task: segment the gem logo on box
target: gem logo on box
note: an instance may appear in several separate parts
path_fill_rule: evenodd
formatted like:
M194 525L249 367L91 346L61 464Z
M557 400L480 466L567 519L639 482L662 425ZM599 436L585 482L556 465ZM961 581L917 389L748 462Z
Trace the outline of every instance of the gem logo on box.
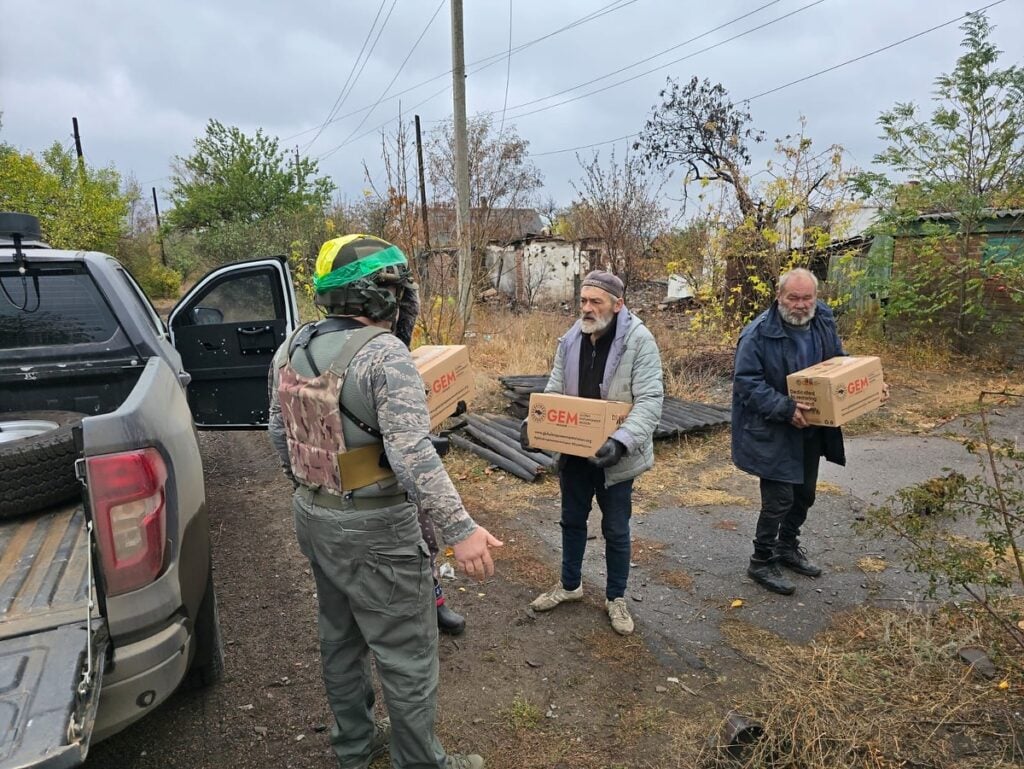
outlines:
M439 393L446 390L457 381L457 376L455 372L449 372L433 381L430 390L435 393Z
M574 412L558 409L548 409L546 416L547 421L560 425L571 426L579 424L579 414Z

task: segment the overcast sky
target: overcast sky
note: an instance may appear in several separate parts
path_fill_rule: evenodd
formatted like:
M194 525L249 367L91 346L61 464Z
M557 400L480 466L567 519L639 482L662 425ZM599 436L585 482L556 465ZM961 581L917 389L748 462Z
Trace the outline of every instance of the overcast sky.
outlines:
M0 51L0 141L37 153L57 140L71 147L71 117L78 117L87 162L132 175L146 188L167 189L172 158L189 154L210 117L252 133L258 128L319 161L321 172L333 178L341 195L354 199L365 187L361 163L380 173L380 129L393 130L399 112L420 114L426 132L451 113L451 24L448 0L363 0L359 3L264 0L171 0L160 3L65 0L0 0L5 35ZM684 82L694 75L722 83L736 102L748 98L755 125L774 138L795 130L802 114L817 145L840 143L848 149L850 162L866 167L878 148L877 115L898 101L928 102L936 75L951 70L960 50L959 21L885 51L767 95L757 95L943 24L992 0L617 0L464 0L468 113L494 112L495 124L515 125L545 178L544 196L568 204L580 169L574 149L639 132L668 76ZM1004 65L1023 63L1024 1L1004 0L988 10ZM605 159L613 146L621 158L626 140L597 146ZM335 119L317 135L349 82Z

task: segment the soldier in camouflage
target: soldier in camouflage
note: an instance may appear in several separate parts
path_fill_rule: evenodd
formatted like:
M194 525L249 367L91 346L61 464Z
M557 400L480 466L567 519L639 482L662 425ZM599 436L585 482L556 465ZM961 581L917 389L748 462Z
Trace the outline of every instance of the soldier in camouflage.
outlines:
M326 309L327 318L299 329L278 349L271 372L270 439L295 487L293 505L299 547L310 561L318 592L320 645L325 683L335 722L330 739L342 769L365 768L390 745L392 766L398 769L482 769L481 756L445 754L434 731L438 682L437 631L429 555L417 520L417 507L425 512L454 551L455 561L468 575L480 578L494 573L489 548L503 544L469 517L428 436L429 420L422 382L407 348L390 331L405 278L406 259L398 248L368 236L350 235L323 244L315 271L316 303ZM370 675L369 653L373 652L391 722L373 722L374 691ZM353 473L351 458L368 454L377 460Z

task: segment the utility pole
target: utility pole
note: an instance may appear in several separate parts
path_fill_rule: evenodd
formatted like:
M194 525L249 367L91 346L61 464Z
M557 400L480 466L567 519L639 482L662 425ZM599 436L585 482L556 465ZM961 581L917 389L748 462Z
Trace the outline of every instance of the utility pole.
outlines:
M463 334L468 326L471 312L471 298L472 266L471 255L468 144L467 130L463 25L463 0L451 0L453 96L453 120L457 200L457 233L459 249L458 266L458 308L463 324Z
M424 234L425 250L429 252L430 248L430 239L425 181L424 165L422 147L420 118L418 114L414 116L415 126L415 133L418 167L418 175L422 222Z
M152 186L152 196L154 205L154 209L157 227L158 240L160 245L161 259L163 266L167 267L167 260L164 245L163 235L161 227L160 215L156 188Z
M295 165L296 181L297 191L301 193L302 189L302 182L299 165L300 156L299 155L299 148L297 144L295 147Z
M73 116L72 120L73 126L73 133L78 161L79 172L84 178L84 160L81 139L79 131L78 118Z

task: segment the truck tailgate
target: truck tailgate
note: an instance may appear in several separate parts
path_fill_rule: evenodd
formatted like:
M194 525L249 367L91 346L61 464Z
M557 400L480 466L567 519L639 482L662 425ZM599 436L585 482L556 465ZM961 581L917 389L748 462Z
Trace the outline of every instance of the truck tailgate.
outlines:
M72 504L38 515L0 521L0 769L73 767L82 762L88 749L102 676L106 645L105 624L95 608L90 611L89 539L81 504Z
M89 550L84 513L80 504L70 504L40 515L23 517L0 521L0 639L85 619L90 589L88 564Z

